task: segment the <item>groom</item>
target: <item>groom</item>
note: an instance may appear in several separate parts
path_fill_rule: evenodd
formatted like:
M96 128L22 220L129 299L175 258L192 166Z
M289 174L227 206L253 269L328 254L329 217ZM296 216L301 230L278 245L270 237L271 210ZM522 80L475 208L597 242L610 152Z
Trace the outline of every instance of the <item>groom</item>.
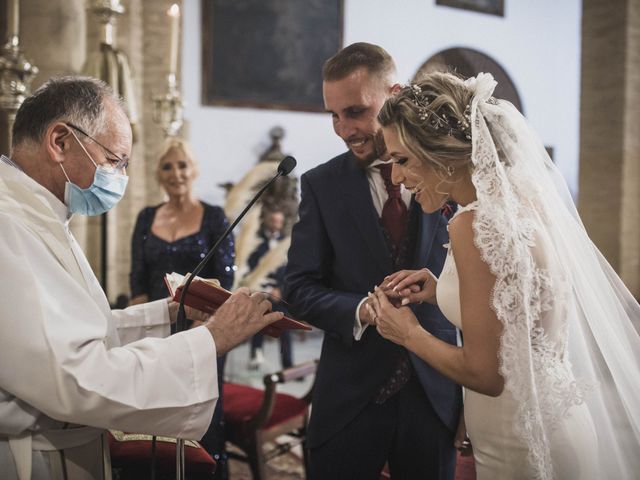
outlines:
M325 63L323 70L323 93L326 110L331 114L335 133L345 141L349 151L309 171L301 177L302 198L299 211L300 219L293 231L285 283L285 297L296 316L324 330L325 334L313 395L313 405L307 441L310 479L378 479L385 462L389 463L392 478L415 479L453 479L455 467L454 433L458 423L461 404L461 389L404 349L382 338L377 332L368 305L367 294L388 275L397 270L427 268L439 276L446 254L443 246L448 240L445 218L439 213L424 215L407 190L391 184L389 156L383 142L377 115L384 102L395 90L395 64L387 52L376 45L358 42L343 49ZM456 330L435 307L424 304L413 308L424 328L451 344L456 344Z

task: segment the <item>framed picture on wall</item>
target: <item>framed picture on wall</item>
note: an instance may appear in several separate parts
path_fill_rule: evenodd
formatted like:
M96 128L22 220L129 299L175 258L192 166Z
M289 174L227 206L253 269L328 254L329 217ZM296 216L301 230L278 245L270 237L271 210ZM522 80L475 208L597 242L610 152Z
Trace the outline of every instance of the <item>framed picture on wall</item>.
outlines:
M446 6L468 10L500 16L504 16L504 0L436 0L436 5Z
M342 47L343 29L343 0L307 0L303 2L287 0L202 0L202 102L206 105L248 107L306 111L324 111L322 92L321 68L324 62Z

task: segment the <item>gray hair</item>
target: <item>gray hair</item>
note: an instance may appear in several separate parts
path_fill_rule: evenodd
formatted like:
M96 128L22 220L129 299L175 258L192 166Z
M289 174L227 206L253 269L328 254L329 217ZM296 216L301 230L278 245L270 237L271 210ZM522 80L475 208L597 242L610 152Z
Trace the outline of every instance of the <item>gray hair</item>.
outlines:
M93 136L102 131L106 125L105 101L113 101L118 107L123 108L122 102L108 85L102 81L91 77L68 76L50 79L23 102L16 115L12 130L12 148L29 141L39 143L50 124L57 121L63 121L71 123Z

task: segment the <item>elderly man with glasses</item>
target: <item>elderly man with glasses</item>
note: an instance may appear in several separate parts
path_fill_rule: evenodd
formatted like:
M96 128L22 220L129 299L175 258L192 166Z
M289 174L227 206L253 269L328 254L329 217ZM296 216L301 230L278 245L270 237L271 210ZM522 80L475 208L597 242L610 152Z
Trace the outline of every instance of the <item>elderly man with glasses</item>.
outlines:
M14 123L11 157L0 157L0 362L0 468L2 479L109 479L111 474L103 433L108 428L199 440L208 427L218 397L215 359L281 316L262 295L239 289L212 317L202 317L203 325L169 337L170 324L175 318L177 306L164 300L113 311L67 225L72 214L97 215L108 211L121 199L127 185L126 169L132 145L131 129L119 101L104 83L88 78L68 77L49 81L22 104Z

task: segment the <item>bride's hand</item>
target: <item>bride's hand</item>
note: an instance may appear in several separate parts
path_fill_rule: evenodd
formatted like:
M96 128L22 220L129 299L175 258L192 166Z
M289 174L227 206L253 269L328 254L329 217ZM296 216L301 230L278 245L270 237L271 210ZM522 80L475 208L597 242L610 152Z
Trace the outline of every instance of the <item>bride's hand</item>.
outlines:
M374 293L370 295L374 316L373 321L379 334L389 340L405 347L415 328L421 328L416 317L408 307L402 307L398 308L393 305L383 290L376 286Z
M385 292L390 298L399 297L403 306L411 303L421 303L426 302L437 305L436 296L437 279L427 268L419 270L402 270L385 277L382 287Z

